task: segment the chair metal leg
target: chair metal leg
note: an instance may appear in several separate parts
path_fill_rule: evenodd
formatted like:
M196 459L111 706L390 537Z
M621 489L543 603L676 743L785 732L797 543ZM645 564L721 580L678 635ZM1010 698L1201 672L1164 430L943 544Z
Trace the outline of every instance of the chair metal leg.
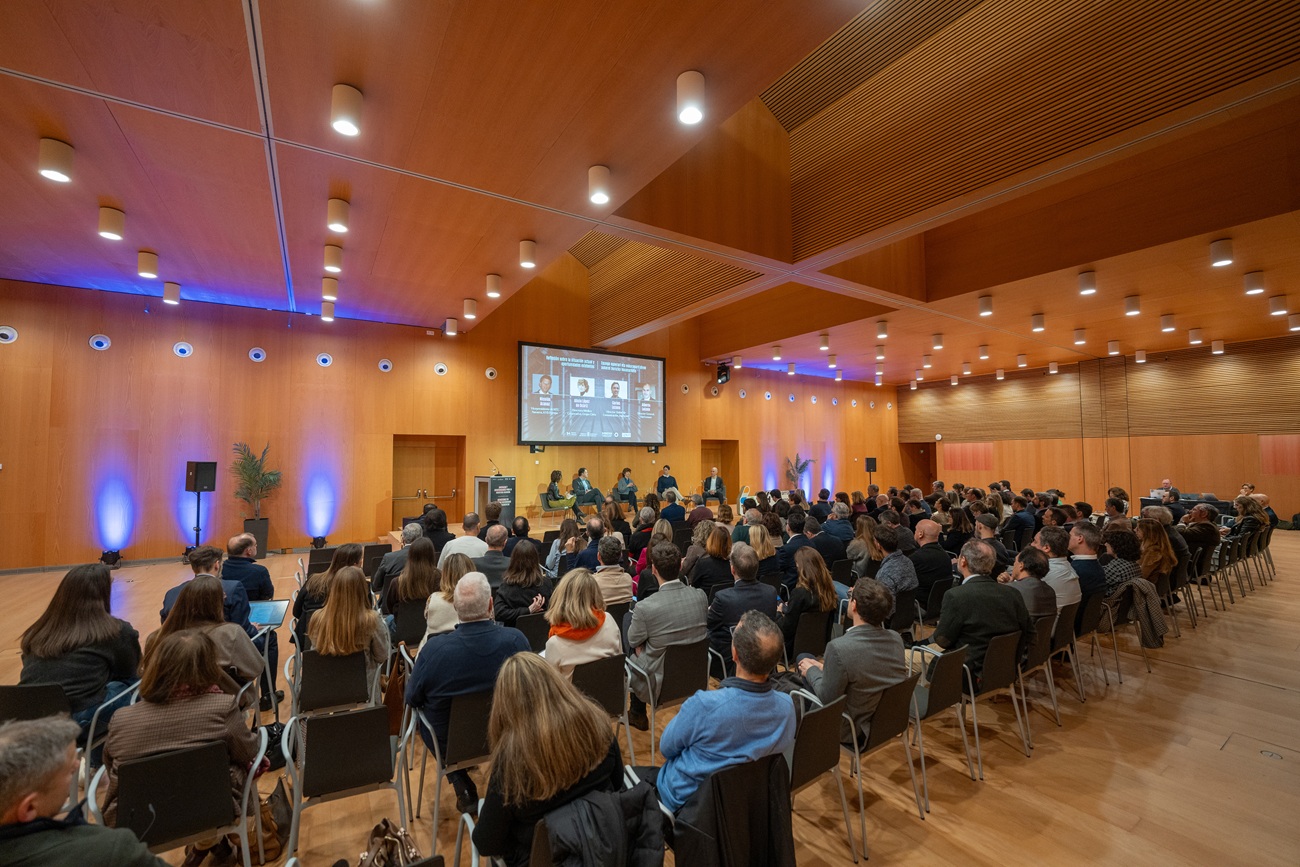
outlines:
M1027 758L1031 756L1031 736L1029 728L1028 711L1026 706L1023 716L1021 712L1021 706L1018 702L1014 682L1010 688L1013 707L1017 717L1017 721L1022 739L1023 750ZM1023 695L1018 699L1022 703L1027 700Z
M962 737L965 756L968 767L968 773L972 781L977 781L975 767L971 757L969 740L967 734L965 725L964 710L966 699L963 695L958 707L953 708L958 720L959 728Z
M442 782L445 776L443 769L440 764L437 769L437 777L433 802L432 825L431 842L430 846L431 850L430 855L433 856L437 854L437 843Z
M962 723L964 728L964 708L968 703L971 710L979 772L979 779L983 781L984 777L982 762L982 750L978 726L977 703L973 696L973 680L967 668L966 677L971 697L962 703L963 711Z
M1048 687L1049 695L1052 702L1055 719L1059 728L1063 726L1059 713L1059 707L1055 691L1054 680L1054 676L1051 670L1051 660L1044 666Z
M865 805L862 781L862 770L859 757L855 749L852 764L857 783L859 810L860 833L862 844L862 855L863 859L869 859L869 852L865 821Z
M923 822L925 818L925 809L916 777L915 768L912 758L911 752L907 742L906 733L900 737L900 742L905 754L908 765L915 799L919 817Z
M1118 651L1118 644L1115 627L1114 614L1109 614L1107 619L1112 639L1112 648L1114 659L1116 663L1118 680L1121 686L1123 682Z
M915 736L920 758L923 796L924 796L925 811L930 812L930 801L928 793L928 777L925 758L925 754L921 721L916 719L915 724Z
M1108 673L1104 663L1104 654L1101 650L1096 632L1094 631L1091 637L1090 657L1096 656L1099 660L1100 665L1103 671L1103 676L1105 684L1108 688L1109 684Z
M426 768L429 754L426 746L422 757L420 770L415 815L418 819L421 814L422 800L424 788Z
M845 823L847 837L854 863L859 863L858 851L852 835L851 824L845 791L840 770L838 765L832 769L832 773L837 783L841 802L843 816Z
M1017 680L1020 685L1021 694L1026 702L1025 714L1028 719L1027 694L1027 690L1024 681L1024 672L1022 671L1017 674ZM1026 742L1028 747L1031 751L1034 746L1032 742L1032 733ZM1022 739L1025 739L1025 729L1022 725L1021 730ZM1014 690L1013 692L1013 701L1014 699Z
M1172 591L1169 596L1165 599L1165 609L1167 613L1167 620L1172 620L1174 637L1181 638L1181 632L1178 620L1177 611L1174 605Z
M1065 648L1065 652L1068 654L1077 694L1081 703L1086 703L1086 697L1084 684L1081 678L1079 669L1076 658L1077 648L1075 641L1071 641L1070 645Z
M1140 628L1136 621L1133 624L1135 633L1148 673L1152 673L1149 657L1146 649L1141 640L1141 633Z

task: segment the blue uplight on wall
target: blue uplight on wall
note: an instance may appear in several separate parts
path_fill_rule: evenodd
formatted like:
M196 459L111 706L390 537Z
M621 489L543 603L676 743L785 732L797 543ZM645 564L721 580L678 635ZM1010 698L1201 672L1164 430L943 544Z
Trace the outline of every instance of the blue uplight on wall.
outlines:
M124 479L116 476L102 480L95 495L95 514L100 546L105 550L118 551L126 547L130 539L133 528L135 507L130 487Z
M309 536L322 537L328 536L336 516L336 483L331 477L329 471L321 468L308 473L308 480L304 494L306 506Z
M833 483L834 473L833 464L827 459L823 459L822 466L823 477L822 480L822 487L826 488L834 494L835 488Z

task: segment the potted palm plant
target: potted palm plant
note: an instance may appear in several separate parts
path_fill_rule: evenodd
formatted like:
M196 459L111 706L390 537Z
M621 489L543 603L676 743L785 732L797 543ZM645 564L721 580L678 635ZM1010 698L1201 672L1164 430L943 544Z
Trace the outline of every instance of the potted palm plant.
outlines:
M246 443L238 442L232 446L235 457L229 468L236 481L234 496L248 504L252 508L253 516L244 520L244 532L252 534L257 540L258 559L266 556L269 530L269 519L261 516L260 507L261 501L279 488L282 482L281 471L267 469L269 442L259 457Z
M793 459L787 458L786 477L793 487L800 488L800 481L803 475L808 471L815 460L810 458L801 459L801 457L797 452Z

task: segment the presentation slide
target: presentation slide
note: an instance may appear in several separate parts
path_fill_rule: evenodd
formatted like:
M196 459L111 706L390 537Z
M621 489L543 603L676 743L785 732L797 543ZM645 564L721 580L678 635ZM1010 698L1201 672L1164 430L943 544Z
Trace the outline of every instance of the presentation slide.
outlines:
M518 444L619 443L633 445L663 445L665 433L663 400L664 388L664 358L624 355L595 350L535 344L520 343Z

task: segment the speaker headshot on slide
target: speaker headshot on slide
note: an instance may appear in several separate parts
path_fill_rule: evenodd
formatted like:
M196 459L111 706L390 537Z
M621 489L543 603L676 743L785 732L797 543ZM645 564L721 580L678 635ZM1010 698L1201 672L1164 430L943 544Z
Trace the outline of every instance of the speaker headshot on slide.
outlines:
M649 401L654 400L654 386L649 383L643 383L638 387L640 400Z
M542 395L552 395L553 382L552 377L548 374L542 374L536 378L535 394Z
M585 397L590 395L591 390L590 381L585 378L578 378L575 383L575 395L579 397Z
M608 383L607 384L607 397L614 399L621 399L621 387L622 383L618 381L613 381Z

